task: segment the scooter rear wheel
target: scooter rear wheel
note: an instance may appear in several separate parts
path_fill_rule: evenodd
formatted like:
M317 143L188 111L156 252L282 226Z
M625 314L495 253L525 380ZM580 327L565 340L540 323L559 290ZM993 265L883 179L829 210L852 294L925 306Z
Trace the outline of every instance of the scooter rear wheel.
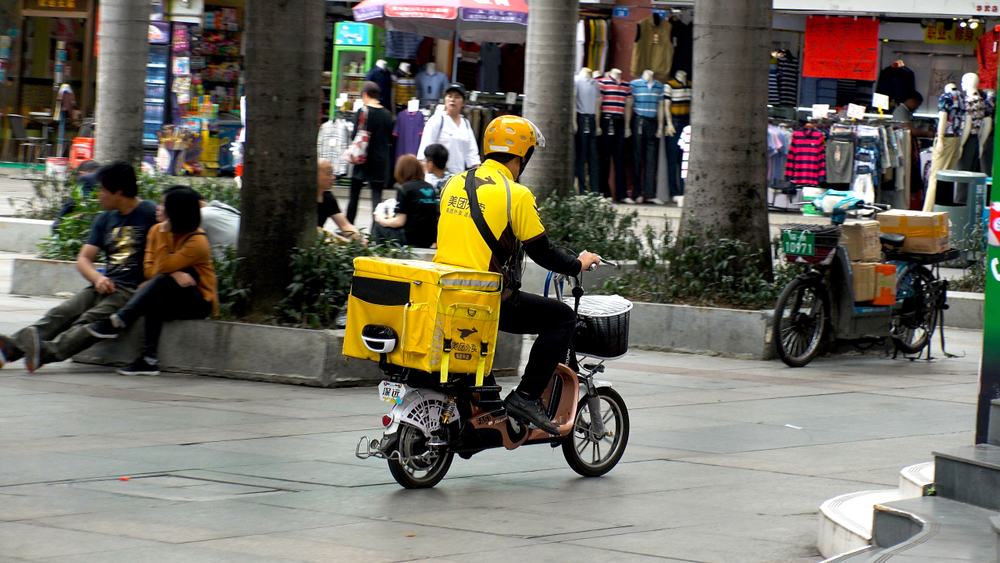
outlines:
M586 477L596 477L606 474L615 467L623 455L628 442L630 427L628 412L624 400L617 392L609 388L600 388L597 390L600 406L600 414L608 433L604 436L594 436L591 427L591 414L586 396L579 401L573 430L562 444L563 453L570 467L579 474Z
M408 424L400 424L397 441L395 449L389 453L388 465L390 472L398 483L405 488L410 489L432 488L443 479L450 467L454 454L436 449L428 459L420 458L428 453L427 438L420 429Z

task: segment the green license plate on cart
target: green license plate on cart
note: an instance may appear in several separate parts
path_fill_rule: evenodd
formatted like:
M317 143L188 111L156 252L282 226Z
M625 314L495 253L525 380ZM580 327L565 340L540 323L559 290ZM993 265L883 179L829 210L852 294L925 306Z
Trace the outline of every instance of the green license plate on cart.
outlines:
M807 231L783 231L781 237L782 249L785 254L789 254L803 256L815 256L815 234Z

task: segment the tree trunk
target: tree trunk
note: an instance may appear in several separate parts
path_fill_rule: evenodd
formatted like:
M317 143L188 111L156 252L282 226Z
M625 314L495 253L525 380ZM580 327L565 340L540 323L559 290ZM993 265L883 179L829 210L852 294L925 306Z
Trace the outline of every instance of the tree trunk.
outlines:
M742 240L759 249L769 249L770 240L766 199L767 86L772 17L771 0L695 0L691 154L680 233L703 239L707 228L714 237Z
M118 161L137 163L141 160L143 153L142 137L143 131L145 84L149 49L148 38L148 26L150 11L148 0L102 0L99 11L100 25L100 49L97 74L97 103L95 119L97 126L95 149L95 159L103 163Z
M289 257L295 247L311 244L316 235L316 195L317 179L316 126L320 104L325 4L314 0L247 0L245 16L245 71L247 124L241 200L242 221L238 253L243 259L240 269L242 280L251 291L251 301L243 314L268 314L283 297L290 282Z
M524 117L532 121L542 132L546 140L546 147L535 152L522 178L522 183L529 187L536 196L544 197L553 191L565 195L573 191L573 138L572 123L575 111L575 104L572 99L574 74L578 63L574 63L576 46L576 23L578 19L578 0L531 0L526 42Z

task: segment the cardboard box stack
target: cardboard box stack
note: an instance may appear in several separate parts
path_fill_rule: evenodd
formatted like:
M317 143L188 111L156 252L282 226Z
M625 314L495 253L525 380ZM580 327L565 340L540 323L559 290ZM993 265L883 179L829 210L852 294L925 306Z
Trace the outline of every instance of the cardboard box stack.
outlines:
M935 254L943 252L949 249L949 220L947 212L929 212L902 210L889 210L878 215L881 232L901 234L905 235L906 239L902 248L903 252L918 254Z
M850 221L841 226L842 235L839 243L847 249L850 260L858 262L877 262L881 260L881 245L879 239L880 222L867 220L865 221Z
M876 289L876 267L880 265L875 263L851 262L854 302L868 302L875 299Z

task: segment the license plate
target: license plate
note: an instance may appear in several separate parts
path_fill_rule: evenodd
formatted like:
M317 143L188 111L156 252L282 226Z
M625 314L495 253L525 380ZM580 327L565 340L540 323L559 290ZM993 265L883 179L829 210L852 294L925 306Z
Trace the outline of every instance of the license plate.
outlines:
M405 388L402 383L398 383L386 381L382 381L378 387L380 397L382 401L400 404L402 399L405 394Z
M815 256L815 234L807 231L783 231L781 236L782 250L786 254L805 256Z

